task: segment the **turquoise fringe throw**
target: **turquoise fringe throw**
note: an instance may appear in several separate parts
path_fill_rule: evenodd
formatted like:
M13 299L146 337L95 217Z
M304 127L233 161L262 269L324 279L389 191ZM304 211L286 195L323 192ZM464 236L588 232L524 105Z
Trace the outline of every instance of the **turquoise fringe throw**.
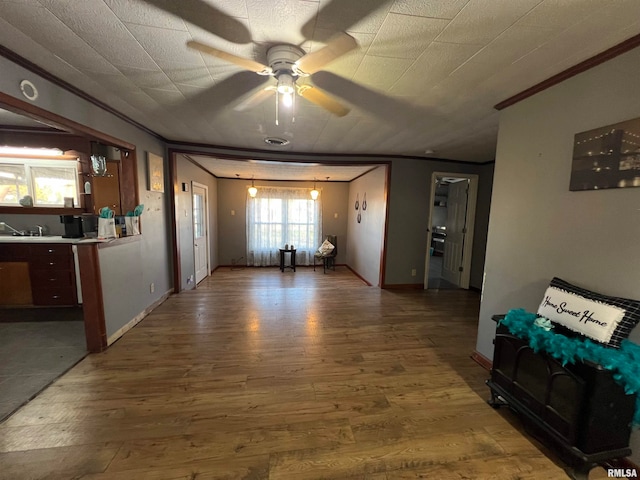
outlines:
M548 320L539 318L536 314L520 309L512 309L499 323L503 325L515 336L528 341L529 345L534 352L545 352L559 361L564 365L585 360L598 364L613 372L613 377L625 390L628 395L636 395L636 404L633 422L634 428L640 426L640 346L628 340L623 340L619 349L607 347L587 339L577 338L570 338L561 334L554 333Z

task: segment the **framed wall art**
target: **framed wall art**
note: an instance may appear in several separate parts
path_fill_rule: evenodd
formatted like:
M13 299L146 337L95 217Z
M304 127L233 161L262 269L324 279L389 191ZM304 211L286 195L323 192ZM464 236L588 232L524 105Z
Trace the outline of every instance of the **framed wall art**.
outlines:
M159 192L164 192L164 171L163 158L148 151L147 163L148 161L148 183L150 191Z
M570 186L570 191L591 190L614 188L636 187L640 186L640 117L576 134L574 140L573 156Z

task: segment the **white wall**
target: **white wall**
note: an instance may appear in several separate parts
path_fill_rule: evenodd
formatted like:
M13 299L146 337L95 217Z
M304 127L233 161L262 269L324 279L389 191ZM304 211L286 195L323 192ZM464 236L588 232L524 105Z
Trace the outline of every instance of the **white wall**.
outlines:
M247 188L251 185L251 180L235 179L218 179L218 195L219 261L219 265L230 265L235 264L246 265L247 250L246 229L246 210ZM346 182L317 182L317 188L321 191L322 207L322 228L323 236L331 234L338 236L338 241L346 239L347 223L346 205L349 187ZM303 187L312 190L314 182L296 181L270 181L256 180L255 184L258 188L262 185L267 186ZM345 262L345 252L339 249L336 260L339 264Z
M386 212L386 196L385 192L386 178L386 167L378 167L370 172L350 182L348 206L348 226L346 242L347 251L346 260L349 267L374 286L380 286L381 253L383 248ZM361 214L361 223L357 222L357 214ZM359 203L359 210L355 210L356 199ZM366 195L366 210L362 210ZM343 239L342 244L346 244Z
M501 114L485 266L485 281L481 306L477 350L487 357L492 358L495 323L490 320L491 315L520 307L535 311L551 278L557 276L576 284L605 294L640 299L640 188L632 188L574 192L569 191L574 134L634 118L640 117L640 97L638 86L640 75L640 49L636 49L505 109ZM639 328L632 333L632 339L640 341ZM633 435L632 440L640 451L639 436ZM640 454L638 450L633 461L639 464Z

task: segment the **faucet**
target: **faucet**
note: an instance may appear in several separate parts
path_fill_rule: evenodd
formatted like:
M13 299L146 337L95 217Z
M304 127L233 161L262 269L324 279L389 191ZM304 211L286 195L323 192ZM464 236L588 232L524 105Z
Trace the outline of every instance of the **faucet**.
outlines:
M44 228L46 228L40 225L36 225L37 230L38 228L37 235L38 236L42 237L43 236Z
M3 222L0 222L0 229L3 230L6 228L8 228L16 235L23 236L26 234L22 231L17 230L9 225L5 222L1 221Z

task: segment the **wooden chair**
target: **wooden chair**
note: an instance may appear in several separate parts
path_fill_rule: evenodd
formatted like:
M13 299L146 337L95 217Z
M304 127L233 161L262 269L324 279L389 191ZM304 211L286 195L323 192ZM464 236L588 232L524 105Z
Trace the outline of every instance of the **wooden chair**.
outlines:
M323 264L323 273L326 273L327 268L332 268L335 272L335 258L337 255L338 246L337 248L337 235L327 235L326 240L331 243L334 247L330 252L325 253L320 251L320 248L315 252L314 257L314 272L317 263L315 262L321 260Z

